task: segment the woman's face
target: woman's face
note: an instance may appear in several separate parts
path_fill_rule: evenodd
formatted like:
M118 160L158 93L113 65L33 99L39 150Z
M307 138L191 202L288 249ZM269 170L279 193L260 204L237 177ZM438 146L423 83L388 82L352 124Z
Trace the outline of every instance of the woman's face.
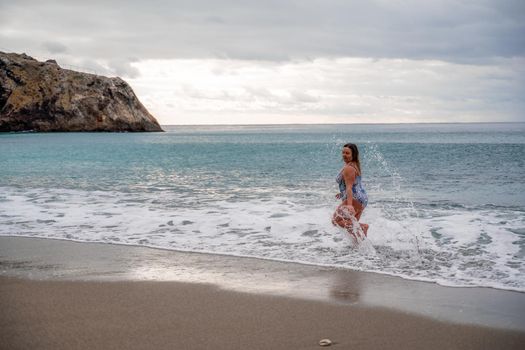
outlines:
M345 163L352 161L352 151L351 149L347 147L343 147L342 150L342 158Z

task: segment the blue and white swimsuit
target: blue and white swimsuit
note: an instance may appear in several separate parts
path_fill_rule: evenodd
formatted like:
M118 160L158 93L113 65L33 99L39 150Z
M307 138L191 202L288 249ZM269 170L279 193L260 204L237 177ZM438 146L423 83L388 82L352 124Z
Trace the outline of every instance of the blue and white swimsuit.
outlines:
M362 184L360 175L356 175L355 181L352 187L352 192L353 198L360 202L364 209L367 205L368 201L368 197L366 192ZM341 196L341 200L343 201L347 199L346 184L343 177L343 168L336 178L336 182L338 183Z

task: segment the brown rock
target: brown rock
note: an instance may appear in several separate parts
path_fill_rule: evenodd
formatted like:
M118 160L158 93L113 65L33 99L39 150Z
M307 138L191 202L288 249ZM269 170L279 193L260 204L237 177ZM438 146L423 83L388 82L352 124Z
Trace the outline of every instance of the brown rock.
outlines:
M0 131L147 131L163 131L157 121L140 102L129 85L120 78L112 78L62 69L58 65L40 62L24 54L6 53L0 52Z

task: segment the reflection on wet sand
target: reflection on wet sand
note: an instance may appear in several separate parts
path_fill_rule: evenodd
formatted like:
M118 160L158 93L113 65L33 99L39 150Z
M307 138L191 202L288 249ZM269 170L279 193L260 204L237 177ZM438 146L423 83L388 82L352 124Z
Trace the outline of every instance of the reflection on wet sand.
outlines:
M329 289L329 293L330 297L337 301L347 303L355 304L360 301L361 293L361 278L360 274L352 274L351 276L345 271L338 271L333 274L333 282Z

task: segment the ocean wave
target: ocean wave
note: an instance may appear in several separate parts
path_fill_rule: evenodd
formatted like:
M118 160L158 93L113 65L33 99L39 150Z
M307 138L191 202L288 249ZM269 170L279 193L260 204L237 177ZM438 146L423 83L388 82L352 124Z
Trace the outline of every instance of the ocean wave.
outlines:
M328 201L321 202L300 200L286 193L257 199L198 201L194 198L167 191L154 193L36 188L20 188L5 186L0 189L0 235L11 235L147 246L166 249L252 257L377 272L453 286L481 286L524 291L525 221L522 211L499 207L419 206L409 202L397 202L397 207L380 202L372 203L364 213L362 220L370 224L369 238L356 248L347 233L330 224L331 214L337 203Z

